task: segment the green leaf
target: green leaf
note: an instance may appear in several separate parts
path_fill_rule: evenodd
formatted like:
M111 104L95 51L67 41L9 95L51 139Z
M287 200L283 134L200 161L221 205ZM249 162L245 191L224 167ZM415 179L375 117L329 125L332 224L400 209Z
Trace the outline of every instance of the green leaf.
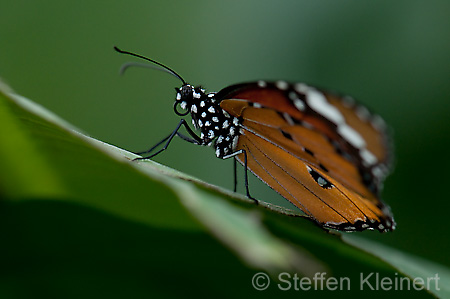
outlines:
M412 278L416 289L423 289L425 288L435 295L442 298L450 298L450 272L448 268L424 259L376 243L371 241L356 237L353 235L343 235L342 237L344 241L358 248L360 248L378 257L382 260L390 264L404 274Z
M92 274L91 280L103 276L130 290L144 294L170 293L176 295L185 294L172 286L171 274L185 280L183 286L200 285L199 281L207 281L208 286L203 285L205 293L224 290L219 281L231 281L242 294L257 292L251 286L251 276L258 270L267 271L276 281L278 273L285 272L311 277L320 271L336 277L348 276L356 280L360 271L374 271L393 276L397 270L410 277L424 276L439 271L441 275L440 286L449 285L448 269L411 257L398 261L399 252L377 244L369 244L365 240L345 236L343 240L354 246L343 243L340 234L326 233L289 210L266 203L256 206L250 200L151 161L131 161L137 155L87 136L66 122L40 106L20 96L0 92L0 195L4 199L0 217L4 229L1 236L7 245L1 249L2 262L6 265L2 271L11 271L8 283L2 283L3 293L27 297L28 289L19 290L10 286L34 285L32 277L39 283L51 288L46 279L53 281L59 297L67 297L73 286L65 280L72 276ZM147 287L133 285L131 278L142 279L143 272L150 273L154 281ZM129 264L140 264L148 265L146 271L141 269L129 278L123 273ZM104 262L127 261L119 264L120 273L104 271L109 266ZM115 287L102 287L101 283L90 288L102 293L107 288L111 296L116 296ZM271 296L280 292L274 286L262 295ZM432 290L435 295L448 296L448 288L440 291ZM383 261L357 248L363 248L381 256ZM78 263L65 260L68 255L77 256ZM154 279L155 272L163 273L167 279ZM16 269L25 270L25 278L15 273ZM15 266L20 261L28 261L30 266ZM89 279L83 279L80 286L89 286ZM33 277L44 267L44 272L39 278ZM214 273L205 273L206 269L215 269ZM51 268L45 267L45 261L50 261ZM95 264L94 270L86 269Z

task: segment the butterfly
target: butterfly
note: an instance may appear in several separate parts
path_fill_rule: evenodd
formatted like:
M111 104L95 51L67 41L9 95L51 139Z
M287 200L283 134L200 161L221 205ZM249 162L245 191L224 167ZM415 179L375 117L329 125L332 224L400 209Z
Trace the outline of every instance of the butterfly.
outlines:
M322 228L349 231L377 230L383 232L394 230L396 225L389 207L380 198L383 181L389 172L392 163L391 142L386 125L380 116L373 113L350 97L334 94L303 83L257 81L229 86L217 92L208 93L202 88L188 84L172 69L154 60L115 47L116 51L148 60L157 66L150 66L170 73L182 81L182 86L176 89L176 98L173 108L178 116L191 116L193 125L200 135L190 128L185 119L181 119L175 130L159 143L147 151L138 154L150 154L140 159L149 159L166 149L172 139L177 136L194 144L212 146L217 157L223 159L233 158L245 167L245 184L247 196L252 199L248 186L247 169L303 212L304 216L312 220ZM189 136L180 133L181 126L185 128ZM155 149L164 143L163 148L152 154ZM134 64L129 62L122 70Z

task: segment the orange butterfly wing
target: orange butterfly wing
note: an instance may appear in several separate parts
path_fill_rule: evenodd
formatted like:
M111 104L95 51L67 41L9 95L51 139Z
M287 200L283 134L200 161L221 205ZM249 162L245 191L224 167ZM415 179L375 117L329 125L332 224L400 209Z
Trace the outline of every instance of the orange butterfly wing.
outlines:
M381 121L363 108L334 95L324 93L305 85L282 85L282 89L275 84L267 83L263 86L253 83L229 86L217 94L222 109L241 120L241 130L236 150L242 149L246 151L248 159L248 169L268 185L300 209L308 216L322 226L348 231L370 229L385 231L393 229L395 224L388 208L378 197L382 181L387 172L390 155L387 145L389 142ZM236 158L243 164L243 154ZM361 110L358 115L356 107Z

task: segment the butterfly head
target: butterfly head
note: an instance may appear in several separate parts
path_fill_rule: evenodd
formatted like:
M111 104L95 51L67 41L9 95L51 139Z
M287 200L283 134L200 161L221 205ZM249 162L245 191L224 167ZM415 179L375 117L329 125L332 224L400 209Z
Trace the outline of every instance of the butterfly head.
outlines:
M185 84L179 88L175 89L177 93L176 96L176 100L174 104L174 110L177 115L184 116L190 113L197 113L197 108L202 102L205 103L205 101L208 97L206 94L204 89L200 87L195 87L189 84ZM179 106L179 107L186 112L180 112L177 107Z

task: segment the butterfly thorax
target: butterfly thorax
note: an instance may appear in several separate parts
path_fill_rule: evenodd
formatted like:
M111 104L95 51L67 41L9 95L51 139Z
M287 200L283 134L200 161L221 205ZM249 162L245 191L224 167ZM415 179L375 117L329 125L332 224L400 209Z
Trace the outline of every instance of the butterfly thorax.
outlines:
M237 145L239 134L239 119L231 116L220 107L220 103L215 98L216 93L206 93L204 89L187 84L177 89L176 104L179 104L182 109L186 111L186 114L178 114L181 115L191 114L193 126L200 131L200 137L201 141L200 145L206 145L211 146L214 142L214 147L216 151L216 156L222 158L234 152Z

